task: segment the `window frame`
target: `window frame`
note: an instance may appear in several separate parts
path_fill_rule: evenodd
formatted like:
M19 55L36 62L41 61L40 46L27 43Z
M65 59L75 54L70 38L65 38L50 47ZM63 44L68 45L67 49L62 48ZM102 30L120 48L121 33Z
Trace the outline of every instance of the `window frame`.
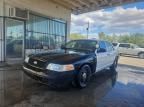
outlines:
M53 49L58 48L58 46L57 45L60 44L61 41L61 44L64 44L64 42L66 42L65 38L66 39L66 36L68 36L66 35L66 30L68 29L66 27L67 26L67 22L66 21L64 22L64 21L61 21L57 19L48 18L43 16L37 15L36 14L30 13L30 17L31 19L28 20L26 23L26 25L27 27L26 27L26 33L27 35L26 35L26 39L25 40L27 42L28 41L28 43L27 46L25 47L25 49L43 49L43 48L37 48L36 47L35 48L33 46L31 46L32 44L31 44L31 39L30 39L33 36L35 37L35 39L32 40L33 43L36 41L40 42L41 45L41 44L46 42L46 39L48 42L51 42L51 43L48 44L48 46L47 46L49 50L49 47L51 47L51 43L53 44L51 41L52 38L54 41L55 46L53 46L54 48ZM42 28L38 29L40 26L44 26L45 28L43 29ZM59 36L59 38L62 38L62 39L58 39L58 42L57 42L56 37L58 37ZM61 32L62 32L61 29L64 29L64 33L62 34ZM37 20L40 20L41 22L37 22ZM41 39L36 39L36 38L41 38ZM59 49L61 45L59 46ZM38 35L40 36L38 37ZM62 39L64 39L63 41ZM41 21L42 20L42 21ZM43 47L44 47L44 46ZM51 50L51 49L50 50Z
M112 45L113 44L107 41L105 41L107 49L107 53L108 52L112 52L114 49L113 45ZM110 46L111 45L111 49L108 49Z
M130 48L132 46L130 44L124 43L120 43L119 46L121 48ZM122 45L128 45L126 46L120 46Z

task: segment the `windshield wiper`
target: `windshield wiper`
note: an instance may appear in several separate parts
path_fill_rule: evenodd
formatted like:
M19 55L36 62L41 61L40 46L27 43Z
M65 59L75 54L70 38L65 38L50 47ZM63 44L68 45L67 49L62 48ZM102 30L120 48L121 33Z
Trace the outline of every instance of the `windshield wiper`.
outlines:
M86 51L93 51L91 49L87 49L79 48L64 48L67 49L77 50Z

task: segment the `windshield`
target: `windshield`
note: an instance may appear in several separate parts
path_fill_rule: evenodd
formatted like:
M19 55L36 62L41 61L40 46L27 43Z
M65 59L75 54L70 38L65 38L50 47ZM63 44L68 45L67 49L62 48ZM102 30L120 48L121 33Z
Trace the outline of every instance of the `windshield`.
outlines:
M75 41L71 41L66 44L66 49L70 49L81 50L85 50L94 51L92 50L96 47L97 41L87 40L73 40Z

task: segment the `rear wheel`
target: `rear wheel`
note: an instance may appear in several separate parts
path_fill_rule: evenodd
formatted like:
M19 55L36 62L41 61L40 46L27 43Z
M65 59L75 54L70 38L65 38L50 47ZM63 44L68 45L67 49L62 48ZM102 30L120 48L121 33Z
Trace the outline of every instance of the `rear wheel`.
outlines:
M85 65L80 68L82 69L80 69L76 79L76 85L80 88L84 88L88 85L91 75L91 67L90 69L89 65Z
M118 58L117 57L112 65L111 67L110 65L110 70L114 72L116 72L116 70L118 63Z
M144 53L140 53L139 56L139 58L144 59Z

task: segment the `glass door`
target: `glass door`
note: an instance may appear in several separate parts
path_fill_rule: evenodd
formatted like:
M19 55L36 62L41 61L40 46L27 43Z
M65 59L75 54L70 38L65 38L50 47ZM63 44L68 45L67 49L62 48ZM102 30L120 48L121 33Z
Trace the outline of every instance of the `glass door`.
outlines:
M11 19L7 18L6 21L5 31L6 30L5 32L6 36L6 59L14 59L18 58L22 59L24 55L24 22L22 21L17 20L13 19Z

